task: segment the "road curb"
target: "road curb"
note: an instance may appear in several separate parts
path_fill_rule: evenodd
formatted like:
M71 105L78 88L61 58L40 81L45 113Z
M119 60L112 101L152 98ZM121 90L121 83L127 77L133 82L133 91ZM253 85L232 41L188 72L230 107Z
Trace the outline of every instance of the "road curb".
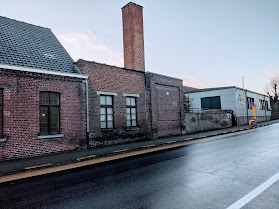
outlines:
M57 163L50 163L39 165L31 166L24 168L15 170L0 174L0 184L1 183L6 181L1 181L1 179L10 176L18 174L47 169L62 166L84 162L92 160L101 160L102 158L106 158L108 157L122 155L140 151L145 150L157 148L161 148L163 149L159 149L156 151L161 151L166 149L171 149L166 146L191 142L192 145L195 141L203 139L208 138L234 133L243 132L248 130L252 130L249 128L243 128L241 129L221 132L216 134L212 134L203 136L196 137L183 139L184 140L170 141L155 145L153 144L133 149L128 149L118 150L108 153L101 155L91 155L82 157L75 159ZM274 122L272 123L265 124L263 125L259 125L257 128L263 127L268 125L272 125L279 122ZM186 146L189 144L184 144L186 145L179 145L182 146ZM165 149L162 147L167 147ZM118 159L116 157L114 160ZM178 147L180 146L176 146L174 147ZM42 175L44 174L39 174Z

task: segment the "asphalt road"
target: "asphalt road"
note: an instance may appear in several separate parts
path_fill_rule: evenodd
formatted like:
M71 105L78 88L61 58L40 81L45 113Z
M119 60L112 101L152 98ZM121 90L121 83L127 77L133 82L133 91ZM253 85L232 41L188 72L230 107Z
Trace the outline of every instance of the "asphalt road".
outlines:
M258 129L252 132L206 142L198 143L175 149L100 165L90 166L78 169L0 184L0 208L102 208L131 208L135 209L146 208L159 209L168 208L207 208L212 209L227 208L235 203L243 202L245 209L256 208L279 208L279 181L276 179L271 183L270 178L279 173L279 123ZM255 192L255 188L262 189L262 185L266 180L271 184L262 191ZM242 198L248 194L253 198L245 202Z

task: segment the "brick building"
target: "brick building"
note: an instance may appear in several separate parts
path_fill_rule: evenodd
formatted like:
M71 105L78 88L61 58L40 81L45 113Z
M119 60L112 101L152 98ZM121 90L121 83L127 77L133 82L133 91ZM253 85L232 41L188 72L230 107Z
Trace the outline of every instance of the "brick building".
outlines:
M96 146L120 143L148 138L155 138L164 136L181 134L183 126L184 111L183 108L183 91L182 80L149 72L145 72L143 30L143 24L142 7L134 3L130 2L122 8L123 24L124 60L124 68L117 67L83 60L78 60L77 65L83 73L88 75L89 89L89 111L90 131L89 136L90 142L90 146Z
M145 76L144 72L133 70L82 60L78 60L77 65L82 71L83 73L88 75L89 85L89 111L90 131L89 135L90 139L90 146L100 146L126 142L148 137L147 136L147 127L146 114L147 110L146 103Z
M0 126L0 160L19 158L34 156L84 147L86 143L86 84L85 80L87 76L81 74L80 70L74 64L71 58L53 34L50 29L33 25L3 17L0 17Z
M181 134L184 116L183 105L182 80L152 73L145 72L144 55L143 26L142 7L131 2L122 8L123 20L124 55L124 68L102 64L91 61L79 60L75 63L49 29L6 18L0 16L0 153L0 160L29 157L62 151L84 148L88 145L92 147L108 145L149 138L155 138L164 136Z

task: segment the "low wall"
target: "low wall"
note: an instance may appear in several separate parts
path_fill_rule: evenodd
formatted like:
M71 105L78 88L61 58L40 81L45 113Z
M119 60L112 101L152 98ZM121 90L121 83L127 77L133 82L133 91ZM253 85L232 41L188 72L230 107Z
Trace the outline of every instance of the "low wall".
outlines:
M248 122L247 120L247 116L238 116L240 117L236 117L237 125L238 126L245 125L249 124L249 120L252 120L253 118L253 116L249 116L248 118ZM257 116L256 119L257 117L257 122L262 122L271 120L271 116Z
M198 132L213 130L218 129L227 128L232 126L232 121L231 114L225 113L185 113L185 119L184 126L185 124L185 129L184 133L187 134Z

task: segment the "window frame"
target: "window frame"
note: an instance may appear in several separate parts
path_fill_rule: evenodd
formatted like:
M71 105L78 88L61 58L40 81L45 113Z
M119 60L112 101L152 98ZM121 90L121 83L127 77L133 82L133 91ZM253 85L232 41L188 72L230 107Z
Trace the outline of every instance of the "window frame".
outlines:
M113 109L114 104L114 97L113 95L109 95L101 94L100 97L100 126L101 130L114 129L115 125L114 127L114 107ZM107 102L107 97L111 97L111 105L105 104L101 104L101 97L105 97L106 104ZM111 122L111 121L108 120L108 115L113 115L112 116L112 127L108 127L108 123ZM109 114L108 111L109 107L110 108L112 109L112 114ZM102 128L102 122L105 122L106 126L105 128ZM101 111L102 108L106 109L105 110L105 114L102 114ZM105 115L105 121L102 121L101 116L104 115Z
M40 130L39 135L41 136L54 135L61 134L61 97L60 93L56 92L48 91L41 91L39 95L39 124ZM58 125L58 131L56 132L52 132L51 129L51 116L50 111L51 107L58 107L58 118L59 116ZM48 108L47 112L48 116L48 132L41 132L41 122L40 118L41 118L40 114L41 110L41 107L46 107ZM51 93L57 94L58 95L59 103L60 104L56 105L50 104L50 97ZM48 93L48 105L42 104L40 104L40 97L41 93Z
M138 123L137 116L137 97L127 96L126 96L125 100L126 104L126 127L132 128L133 127L137 127ZM130 100L130 105L127 105L127 99L135 99L135 105L132 105ZM137 118L133 119L132 116L132 111L133 107L135 110L135 117ZM129 119L130 122L130 127L128 124L127 125ZM134 126L133 124L133 120L134 120L136 124ZM127 118L128 114L129 114L130 118L130 119ZM127 114L127 109L129 109L129 113L128 112Z
M0 138L3 138L4 136L3 132L4 128L4 114L3 116L4 110L3 111L4 107L4 89L0 89L1 100L0 101L1 101L0 104L1 109L0 112L1 110L1 115L2 117L0 118L1 122L0 120L1 123L0 130Z

